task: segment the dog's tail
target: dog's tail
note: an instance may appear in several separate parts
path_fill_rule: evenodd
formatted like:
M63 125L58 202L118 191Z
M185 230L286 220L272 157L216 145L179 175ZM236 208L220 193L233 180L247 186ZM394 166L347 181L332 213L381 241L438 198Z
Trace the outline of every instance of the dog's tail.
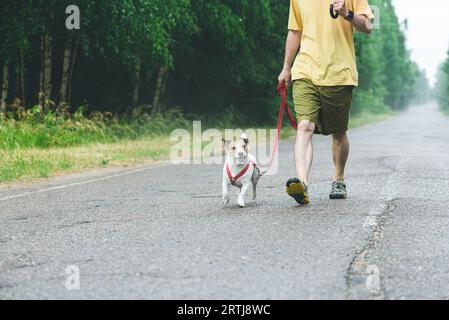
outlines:
M262 168L258 168L260 173L259 177L260 176L261 177L265 175L266 173L270 171L270 168L266 168L262 170L260 169Z

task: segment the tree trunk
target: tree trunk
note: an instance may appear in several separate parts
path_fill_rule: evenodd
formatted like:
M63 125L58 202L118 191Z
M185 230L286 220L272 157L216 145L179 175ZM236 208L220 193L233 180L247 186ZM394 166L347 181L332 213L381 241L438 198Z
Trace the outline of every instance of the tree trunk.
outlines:
M15 87L15 100L21 100L20 95L21 97L20 86L20 58L17 58L17 66L15 69L16 76L15 78L16 82Z
M45 46L45 38L43 35L41 38L40 54L40 58L41 66L40 64L39 82L38 103L39 105L43 107L45 98L44 93L44 84L45 80L44 73L44 66Z
M0 113L3 113L3 115L6 111L6 101L8 97L9 81L9 66L6 64L4 64L3 67L3 73L2 88L1 92L0 109Z
M137 57L136 59L134 72L133 86L132 105L133 107L138 105L139 101L139 97L141 82L141 61L140 57Z
M153 100L152 106L152 110L151 114L153 115L161 111L161 97L162 97L165 86L165 82L167 74L167 69L165 66L161 66L159 69L158 75L157 76L156 83Z
M79 46L80 40L79 36L75 36L74 40L72 42L73 44L72 49L72 53L70 65L68 82L67 87L67 103L69 104L71 103L72 95L72 82L74 71L74 67L76 62Z
M26 102L25 81L25 68L24 64L25 64L23 51L22 47L19 51L19 57L18 78L18 97L20 98L22 106L26 108Z
M40 47L41 55L41 66L40 75L39 102L43 109L44 114L48 108L49 104L49 100L51 97L52 86L51 82L52 66L52 43L51 45L52 38L45 32L41 40L41 49Z
M45 36L45 43L44 64L44 93L47 99L51 99L52 87L51 77L52 73L52 39L47 33Z
M67 39L66 39L63 58L62 67L62 74L60 91L59 96L59 106L66 105L68 101L68 87L70 71L72 50L72 34L69 32L67 35Z

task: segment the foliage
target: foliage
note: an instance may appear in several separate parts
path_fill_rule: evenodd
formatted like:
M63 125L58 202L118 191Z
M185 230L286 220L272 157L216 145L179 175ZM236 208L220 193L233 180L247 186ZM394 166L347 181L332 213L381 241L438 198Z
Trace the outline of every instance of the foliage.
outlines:
M357 63L360 76L360 86L355 92L353 112L369 111L375 113L382 113L389 110L402 110L412 102L423 103L428 97L429 87L425 75L411 59L410 54L406 47L406 39L403 30L407 28L407 22L399 23L391 0L370 0L370 5L376 5L380 10L380 30L375 30L369 38L361 34L356 34Z
M438 78L437 83L435 87L435 95L437 99L442 110L449 114L449 51L445 62L440 66L438 74Z
M14 114L10 113L7 118L0 118L0 150L7 150L12 151L17 149L38 148L66 147L96 143L111 143L122 140L132 140L167 135L175 128L190 126L180 111L175 109L168 111L164 114L157 114L152 121L141 122L137 120L129 121L117 118L110 113L101 113L97 112L91 113L89 117L84 116L84 111L82 107L72 114L61 112L49 111L43 115L40 106L36 106L26 111L20 111Z
M218 122L222 119L242 125L269 124L277 116L274 89L282 61L290 0L122 0L118 1L100 0L78 0L81 13L81 29L72 32L80 41L80 48L72 47L78 54L74 66L73 83L72 106L84 105L86 114L98 111L122 114L142 105L149 111L155 95L161 94L164 107L179 106L184 112ZM411 60L405 44L404 25L399 22L390 0L369 0L381 9L381 28L368 37L357 33L356 41L360 86L355 92L353 113L367 112L380 113L390 110L400 110L416 99L416 87L427 87L425 76ZM22 50L25 55L26 100L29 104L25 108L39 103L37 94L42 58L39 53L43 34L49 34L53 40L52 76L53 88L59 88L63 52L69 32L65 28L65 7L72 3L67 0L3 0L0 9L1 20L0 65L9 65L11 77L8 99L10 112L16 95L18 55ZM158 74L161 67L166 67L169 71L161 80ZM139 92L137 106L132 101L132 91ZM58 90L53 90L51 100L58 101Z

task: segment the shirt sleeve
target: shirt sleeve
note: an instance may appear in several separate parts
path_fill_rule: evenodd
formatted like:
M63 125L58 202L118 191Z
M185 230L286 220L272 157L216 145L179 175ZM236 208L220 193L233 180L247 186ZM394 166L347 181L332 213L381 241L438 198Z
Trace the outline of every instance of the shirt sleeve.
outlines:
M375 18L368 2L368 0L351 0L352 6L354 14L367 16L365 17L369 18L367 19L374 20Z
M293 30L302 31L303 29L302 21L297 3L297 0L290 0L290 11L289 15L288 28L289 30Z

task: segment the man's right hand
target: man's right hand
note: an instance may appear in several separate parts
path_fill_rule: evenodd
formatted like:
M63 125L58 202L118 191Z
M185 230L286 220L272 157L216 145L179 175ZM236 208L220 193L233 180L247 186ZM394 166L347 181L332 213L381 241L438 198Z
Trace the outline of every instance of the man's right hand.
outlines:
M291 73L291 69L284 68L280 74L278 78L278 82L280 85L283 81L285 84L286 88L288 88L292 77Z

